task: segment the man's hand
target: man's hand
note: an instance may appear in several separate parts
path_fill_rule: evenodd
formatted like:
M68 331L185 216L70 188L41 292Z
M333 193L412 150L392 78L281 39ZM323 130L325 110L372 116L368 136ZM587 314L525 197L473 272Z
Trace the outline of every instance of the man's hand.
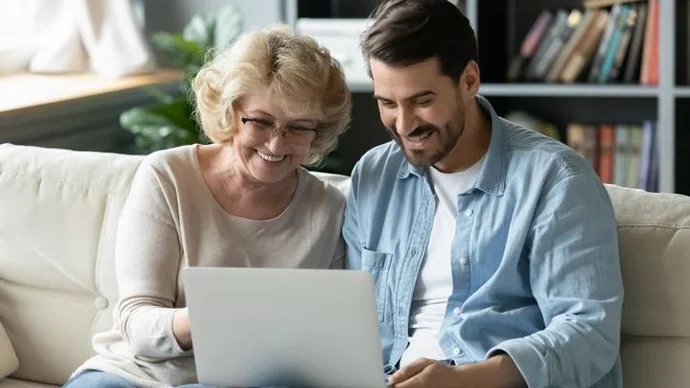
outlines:
M507 354L501 353L481 362L457 366L451 366L435 360L425 359L418 359L394 374L389 379L389 387L394 388L438 388L451 387L455 388L496 387L508 388L526 386L525 382L515 364Z
M458 387L461 382L458 369L454 367L435 360L421 358L413 362L392 375L389 379L389 386L392 388L413 388L432 387L436 388L451 387Z

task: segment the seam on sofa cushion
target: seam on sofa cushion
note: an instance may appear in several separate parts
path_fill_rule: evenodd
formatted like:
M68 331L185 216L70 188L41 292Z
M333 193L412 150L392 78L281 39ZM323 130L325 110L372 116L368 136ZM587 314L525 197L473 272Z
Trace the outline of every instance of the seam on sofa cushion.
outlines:
M9 175L15 178L21 178L25 180L39 180L52 183L58 185L63 185L86 190L89 191L97 191L104 195L110 195L122 197L127 195L129 187L126 188L124 193L117 192L113 194L111 188L111 187L103 185L95 185L86 181L63 181L50 178L40 174L27 172L26 170L12 170L0 167L0 178L2 178L4 174Z
M100 278L99 276L102 258L102 243L104 234L105 226L105 220L107 216L110 202L109 197L106 196L104 203L102 216L100 222L100 231L95 254L96 254L94 266L94 271L93 275L95 288L97 295L103 295Z

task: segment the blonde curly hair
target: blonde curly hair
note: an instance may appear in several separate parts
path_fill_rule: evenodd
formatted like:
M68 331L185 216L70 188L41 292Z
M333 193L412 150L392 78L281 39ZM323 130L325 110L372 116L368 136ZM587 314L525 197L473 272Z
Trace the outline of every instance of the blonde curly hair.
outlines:
M328 50L309 37L296 34L283 24L278 24L256 31L243 34L229 49L219 53L199 71L192 85L196 100L196 116L205 134L215 143L231 143L238 132L239 115L238 110L243 98L259 88L267 87L280 103L284 112L293 117L308 117L318 120L319 126L304 163L317 164L337 146L338 136L345 132L350 121L351 107L351 98L341 66L330 54Z

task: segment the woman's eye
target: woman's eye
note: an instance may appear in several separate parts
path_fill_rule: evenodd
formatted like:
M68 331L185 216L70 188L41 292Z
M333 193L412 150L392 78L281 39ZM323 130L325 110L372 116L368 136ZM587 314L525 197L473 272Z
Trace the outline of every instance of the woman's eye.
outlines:
M267 128L271 128L273 125L272 123L264 121L255 121L255 124L259 126L259 127L263 129Z

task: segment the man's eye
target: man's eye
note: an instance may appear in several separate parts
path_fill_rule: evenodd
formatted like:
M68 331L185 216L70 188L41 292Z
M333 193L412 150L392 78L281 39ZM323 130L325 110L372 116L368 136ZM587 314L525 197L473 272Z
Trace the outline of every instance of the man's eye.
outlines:
M417 101L417 105L424 106L430 105L433 101L434 100L428 99L424 100Z
M379 104L385 107L393 107L395 105L394 102L391 101L379 100Z

